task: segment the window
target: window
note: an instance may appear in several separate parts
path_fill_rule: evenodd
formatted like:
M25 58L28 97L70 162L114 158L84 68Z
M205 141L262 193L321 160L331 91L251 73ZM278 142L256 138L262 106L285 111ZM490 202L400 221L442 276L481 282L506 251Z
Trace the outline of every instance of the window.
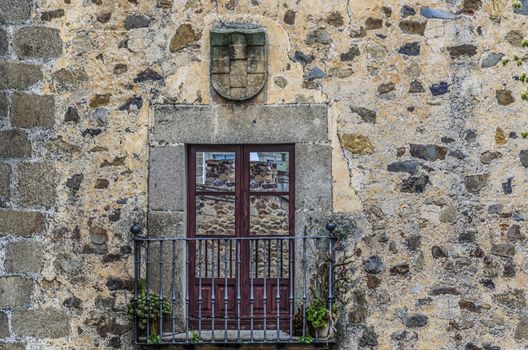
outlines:
M294 235L295 189L294 145L193 145L188 147L187 237L198 239L191 244L189 269L190 295L190 319L200 323L201 328L214 328L215 316L229 316L230 322L240 322L242 328L272 327L278 323L288 325L293 292L292 288L294 259L292 240L268 239L272 237L286 237Z

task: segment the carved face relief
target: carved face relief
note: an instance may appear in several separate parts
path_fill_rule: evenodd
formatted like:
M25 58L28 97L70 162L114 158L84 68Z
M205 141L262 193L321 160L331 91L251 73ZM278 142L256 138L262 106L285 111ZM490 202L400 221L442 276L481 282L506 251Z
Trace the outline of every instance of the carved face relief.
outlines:
M250 28L252 29L231 27L225 28L213 28L210 33L211 43L211 61L210 68L211 82L215 91L223 97L230 100L240 101L249 99L255 96L262 90L265 85L267 77L267 59L266 36L264 30L260 28Z

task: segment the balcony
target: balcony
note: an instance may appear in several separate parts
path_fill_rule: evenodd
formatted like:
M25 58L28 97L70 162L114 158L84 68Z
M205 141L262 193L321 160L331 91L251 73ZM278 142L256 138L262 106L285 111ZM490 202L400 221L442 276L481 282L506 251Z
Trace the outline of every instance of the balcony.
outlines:
M137 345L162 344L182 345L203 344L299 344L329 345L334 342L333 332L335 244L336 240L331 234L318 236L199 237L193 238L135 236L135 276L134 297L129 304L129 315L133 323L134 340Z

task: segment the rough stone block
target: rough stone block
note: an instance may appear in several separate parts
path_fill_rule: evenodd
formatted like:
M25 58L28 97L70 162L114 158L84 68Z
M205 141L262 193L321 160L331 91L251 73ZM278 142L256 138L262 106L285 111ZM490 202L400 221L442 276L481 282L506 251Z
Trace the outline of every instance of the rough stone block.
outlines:
M31 15L31 11L32 1L28 0L0 0L0 24L13 23L21 23L29 20Z
M212 108L200 106L184 106L164 105L156 108L151 138L152 142L185 143L253 143L257 140L261 143L288 143L311 142L323 142L327 140L327 107L322 105L264 105L242 106L230 105L216 106Z
M8 50L8 40L6 31L2 29L0 29L0 56L3 56L7 54Z
M7 118L8 114L8 101L6 93L0 92L0 119Z
M149 208L153 210L185 210L184 190L185 176L185 151L184 146L171 146L169 147L155 147L150 149L149 166Z
M31 296L33 289L33 281L29 279L24 277L14 276L8 277L0 277L0 307L16 307L24 305L30 303Z
M296 208L326 210L331 208L332 202L332 181L331 170L332 150L330 145L297 144L295 152L296 156Z
M157 237L180 237L184 235L184 211L156 211L150 210L148 213L148 234Z
M25 27L16 31L13 38L13 49L17 56L22 59L35 58L53 58L62 55L62 40L58 29L45 27Z
M54 97L50 95L39 95L24 93L15 93L12 97L11 122L12 126L16 127L27 128L37 127L46 128L53 128L55 111L55 104Z
M19 188L20 203L25 206L30 207L44 207L48 208L54 206L56 199L56 195L57 175L52 163L21 163L17 166L18 190Z
M320 105L288 105L284 106L270 105L257 105L250 108L228 105L215 107L216 130L215 137L215 143L288 143L311 142L323 142L327 140L327 107Z
M5 248L5 267L8 273L40 273L44 249L42 243L35 241L20 241L7 244Z
M22 236L30 236L44 231L45 227L45 215L41 213L11 210L0 210L0 236L10 234Z
M18 336L29 336L39 338L58 338L68 336L70 333L69 317L61 310L49 308L44 309L34 310L24 310L14 311L12 315L12 322L13 332Z
M4 164L0 163L0 205L5 202L9 200L10 196L10 186L11 172L11 168L8 164Z
M11 130L0 130L0 158L17 158L30 157L32 153L32 147L27 135L25 131L13 129Z
M32 64L18 63L10 61L0 62L0 89L26 89L40 81L43 76L40 66Z
M155 142L184 143L213 143L214 129L214 115L209 107L197 106L177 106L167 105L158 107L155 112L153 129L152 131L151 140Z
M2 312L0 312L0 338L5 338L10 336L8 321L8 317L6 313ZM0 348L1 350L1 346Z
M0 344L0 350L26 350L26 344L24 343L8 343L4 344Z

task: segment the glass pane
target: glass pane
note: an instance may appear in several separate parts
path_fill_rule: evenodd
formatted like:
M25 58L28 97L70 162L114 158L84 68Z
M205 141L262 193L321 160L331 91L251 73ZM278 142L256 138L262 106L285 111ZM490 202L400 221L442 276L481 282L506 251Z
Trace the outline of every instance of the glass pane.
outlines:
M257 235L265 235L269 236L274 235L289 235L289 196L250 196L250 234Z
M196 235L235 235L235 196L222 196L200 195L196 197Z
M250 189L253 191L288 192L289 188L289 152L250 152Z
M275 277L284 278L290 277L289 276L290 267L295 268L292 261L292 266L290 266L290 240L259 240L259 241L250 241L250 269L251 277L256 278L277 278Z
M196 152L196 191L235 191L235 152Z

